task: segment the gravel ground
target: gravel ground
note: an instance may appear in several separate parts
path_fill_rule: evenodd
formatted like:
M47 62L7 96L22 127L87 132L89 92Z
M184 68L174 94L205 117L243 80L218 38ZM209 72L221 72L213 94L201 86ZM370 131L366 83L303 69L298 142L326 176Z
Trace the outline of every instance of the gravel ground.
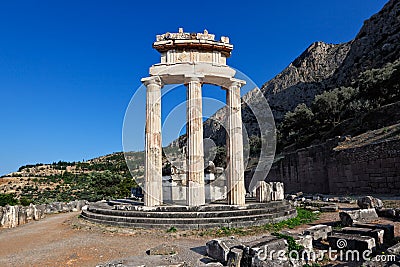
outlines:
M162 232L154 231L119 229L114 229L110 227L97 226L93 224L87 223L77 218L80 213L77 212L52 215L40 221L31 222L27 224L16 228L0 230L0 266L95 266L102 262L107 262L112 260L134 256L145 256L148 249L164 243L181 243L180 237ZM196 238L187 238L182 241L183 246L194 248L204 246L206 239ZM199 253L192 251L202 257Z

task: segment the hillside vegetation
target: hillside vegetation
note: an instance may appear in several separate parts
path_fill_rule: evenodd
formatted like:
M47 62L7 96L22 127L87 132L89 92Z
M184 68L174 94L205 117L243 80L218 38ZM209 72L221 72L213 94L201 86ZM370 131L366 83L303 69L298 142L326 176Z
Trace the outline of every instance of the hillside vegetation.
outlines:
M78 199L85 199L91 201L95 201L105 199L126 197L130 196L131 188L137 186L135 180L130 173L125 161L124 154L120 152L98 158L84 162L65 162L61 161L50 164L40 164L21 166L18 171L2 177L0 180L0 205L7 203L12 204L19 203L28 205L32 202L37 203L47 203L55 201L68 201ZM143 176L143 167L144 152L133 152L129 154L130 162L137 163L138 168L132 172L133 177Z
M393 110L393 105L398 106L400 99L400 59L392 63L388 63L384 68L368 70L359 75L358 79L352 82L351 86L345 87L340 87L323 92L315 97L309 106L304 103L298 104L294 111L290 111L286 113L282 122L278 127L279 131L278 143L280 148L292 149L307 146L313 143L320 142L338 135L357 135L369 130L374 130L385 126L389 126L397 123L400 119L400 115Z

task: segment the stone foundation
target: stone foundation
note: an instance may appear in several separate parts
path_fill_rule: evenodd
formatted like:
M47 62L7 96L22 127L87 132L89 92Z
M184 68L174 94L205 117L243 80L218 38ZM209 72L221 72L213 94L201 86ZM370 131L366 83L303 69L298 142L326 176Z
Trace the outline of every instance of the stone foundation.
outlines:
M90 204L87 208L82 210L82 217L90 221L109 225L126 227L145 228L167 229L174 227L177 229L203 229L225 227L240 227L261 225L278 222L293 217L297 215L296 209L290 205L288 201L275 201L267 203L258 203L251 199L246 199L246 205L229 205L225 203L212 204L201 206L192 206L176 205L152 207L144 206L143 203L135 202L129 203L129 200L119 201L111 201L107 203L102 202Z

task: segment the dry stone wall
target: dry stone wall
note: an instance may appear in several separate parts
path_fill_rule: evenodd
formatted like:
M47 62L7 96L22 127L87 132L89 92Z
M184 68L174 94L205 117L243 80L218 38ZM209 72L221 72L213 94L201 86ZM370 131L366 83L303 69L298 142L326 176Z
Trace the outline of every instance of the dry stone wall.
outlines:
M284 157L274 164L266 180L269 181L280 181L284 183L287 192L327 193L338 194L362 194L366 193L385 194L395 194L400 192L400 140L386 141L354 148L336 150L332 149L337 146L339 139L334 139L322 144L301 149L291 153L286 154Z
M31 204L26 207L18 205L12 206L7 205L4 207L0 207L0 227L5 228L13 228L27 223L33 220L37 221L44 218L47 214L51 214L63 212L79 211L84 206L88 204L88 202L84 200L77 200L66 203L62 202L56 202L48 204L36 205Z

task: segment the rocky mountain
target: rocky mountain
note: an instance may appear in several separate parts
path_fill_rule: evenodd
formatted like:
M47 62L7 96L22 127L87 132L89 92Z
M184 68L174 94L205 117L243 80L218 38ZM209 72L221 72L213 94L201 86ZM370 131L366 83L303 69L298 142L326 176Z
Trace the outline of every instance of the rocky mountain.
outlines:
M287 111L293 111L298 104L303 103L309 105L316 95L326 90L348 85L361 73L367 69L378 68L393 62L400 57L400 0L390 0L381 11L365 21L363 26L355 39L347 43L339 44L327 44L323 42L316 42L309 46L306 50L278 75L263 85L260 89L267 100L274 116L276 123L280 123ZM225 110L219 110L204 123L204 130L205 136L211 137L217 144L224 145L225 133L221 123L225 120ZM249 136L258 134L257 122L247 104L242 104L242 118ZM242 97L243 103L250 103L259 101L259 89L254 89ZM184 142L184 138L180 138L180 143Z
M309 104L313 99L315 95L320 93L326 89L330 84L330 79L342 64L350 49L351 43L337 44L329 44L322 42L316 42L310 46L286 68L278 75L266 83L260 88L267 100L273 112L275 118L278 122L283 119L284 114L288 111L292 110L300 103L304 103Z
M381 11L374 15L369 19L365 21L361 29L355 38L351 43L350 49L346 57L331 79L331 85L339 84L348 85L362 72L369 69L374 69L381 68L388 63L391 63L400 58L400 1L396 0L390 0L382 9Z

